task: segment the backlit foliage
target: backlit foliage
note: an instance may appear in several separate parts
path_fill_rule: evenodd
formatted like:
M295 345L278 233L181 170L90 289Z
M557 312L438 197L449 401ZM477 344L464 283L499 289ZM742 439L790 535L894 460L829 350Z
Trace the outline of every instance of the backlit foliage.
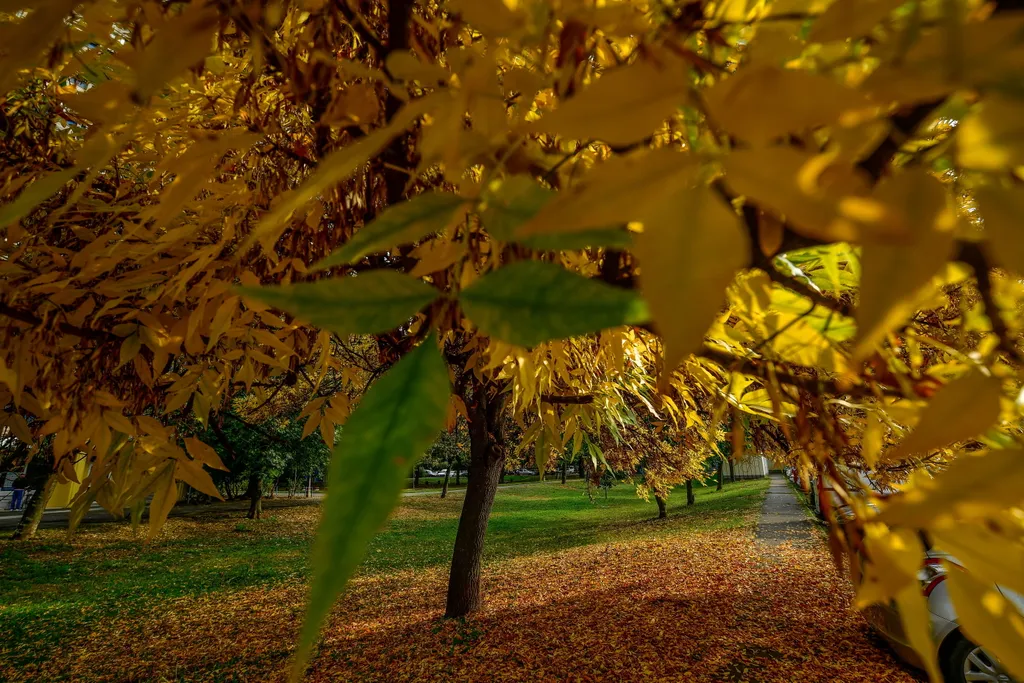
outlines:
M83 494L119 511L155 492L153 530L159 529L176 479L203 490L218 459L179 428L181 413L207 424L243 389L258 397L302 380L315 392L330 372L343 381L304 413L330 434L368 384L368 394L343 431L333 468L360 472L336 485L372 488L360 507L328 498L317 554L314 609L303 642L309 646L332 599L363 552L358 539L395 504L399 483L432 434L473 411L471 386L492 387L533 444L539 466L586 435L596 443L623 429L622 405L664 425L678 444L712 439L726 414L758 416L790 464L833 483L860 521L831 529L836 559L848 556L861 603L899 598L912 634L928 627L917 589L922 533L970 570L954 598L981 603L992 582L1024 592L1024 474L1019 447L1020 310L1024 262L1020 77L1024 19L1013 3L954 0L731 0L679 3L519 0L325 2L1 0L2 208L3 421L71 479L70 456L85 451L93 462ZM964 628L1024 678L1024 650L977 618ZM336 352L331 334L347 343L350 335L374 335L367 368ZM884 501L878 493L891 485L906 489ZM1021 616L1000 614L1021 635Z

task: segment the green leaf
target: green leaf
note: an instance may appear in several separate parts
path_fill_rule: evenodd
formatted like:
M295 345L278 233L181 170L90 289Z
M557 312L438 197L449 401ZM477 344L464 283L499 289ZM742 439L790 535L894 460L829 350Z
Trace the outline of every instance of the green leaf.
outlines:
M288 285L260 287L236 287L239 293L283 310L324 329L340 334L374 334L392 329L412 318L416 313L439 296L439 291L422 281L404 274L386 270L378 270L357 275Z
M648 314L644 301L633 292L611 286L573 273L553 263L536 261L521 261L489 273L465 290L460 297L462 308L475 325L486 334L506 342L529 347L551 340L586 334L610 327L647 322Z
M339 443L334 450L329 470L328 489L312 554L313 576L299 648L292 673L293 680L300 677L320 629L335 601L364 556L366 547L397 503L410 467L431 443L444 426L450 392L447 367L438 350L436 337L432 335L406 355L369 389L344 426Z
M557 193L526 176L519 175L508 178L487 198L481 217L484 226L493 237L503 241L517 242L539 250L574 250L595 247L609 247L626 248L632 244L631 236L624 226L588 229L566 233L543 233L525 236L517 235L518 228L534 218L547 203L556 197Z
M373 221L356 232L348 242L315 265L314 271L335 265L352 263L371 253L383 251L399 245L413 242L442 229L451 221L455 213L465 200L453 194L429 192L417 196L407 201L387 208Z

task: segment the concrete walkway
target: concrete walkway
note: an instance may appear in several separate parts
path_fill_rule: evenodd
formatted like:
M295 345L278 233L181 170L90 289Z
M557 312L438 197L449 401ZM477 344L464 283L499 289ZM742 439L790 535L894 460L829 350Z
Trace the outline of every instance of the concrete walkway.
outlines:
M756 536L759 541L770 546L775 546L789 542L800 544L813 542L813 525L808 513L797 497L784 475L780 474L771 474L769 487L757 527Z

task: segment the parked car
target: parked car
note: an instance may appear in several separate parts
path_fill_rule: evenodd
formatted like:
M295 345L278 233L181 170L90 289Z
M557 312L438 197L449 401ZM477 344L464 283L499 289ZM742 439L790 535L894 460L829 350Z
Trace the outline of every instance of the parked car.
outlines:
M992 655L966 637L962 632L945 581L947 573L943 561L958 565L955 558L930 548L926 548L926 558L918 576L923 594L926 598L931 619L932 631L937 648L939 665L946 683L1017 683ZM905 635L900 614L892 601L886 604L875 604L865 609L864 614L870 626L888 642L899 657L913 666L921 668L922 662ZM996 587L1018 610L1024 611L1024 596L1001 586ZM837 505L833 510L840 523L853 519L854 513L847 505Z
M993 656L963 635L945 583L946 573L943 560L955 563L955 558L930 550L919 574L922 592L926 596L931 618L933 637L937 645L939 664L946 683L984 682L989 683L1016 683ZM920 667L922 662L906 638L899 613L895 605L891 603L883 605L873 605L864 611L870 625L889 642L900 657L912 665ZM1001 593L1020 610L1024 610L1024 597L1004 587L997 586Z

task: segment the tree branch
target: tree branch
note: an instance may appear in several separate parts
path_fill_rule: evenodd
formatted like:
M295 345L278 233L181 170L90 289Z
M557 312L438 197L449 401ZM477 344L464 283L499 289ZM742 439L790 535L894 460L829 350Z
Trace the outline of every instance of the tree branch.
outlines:
M95 330L76 326L66 322L58 322L55 326L58 330L66 334L101 341L120 340L121 338L106 330ZM44 325L43 319L31 313L19 310L0 302L0 315L31 325L39 327Z
M1012 337L993 295L989 262L979 243L973 242L960 242L956 259L972 267L975 274L977 285L985 311L990 321L993 333L997 336L999 343L998 348L1020 364L1024 366L1024 354L1020 350L1016 342Z
M595 397L591 394L575 395L563 395L541 394L541 402L553 404L584 405L593 403Z

